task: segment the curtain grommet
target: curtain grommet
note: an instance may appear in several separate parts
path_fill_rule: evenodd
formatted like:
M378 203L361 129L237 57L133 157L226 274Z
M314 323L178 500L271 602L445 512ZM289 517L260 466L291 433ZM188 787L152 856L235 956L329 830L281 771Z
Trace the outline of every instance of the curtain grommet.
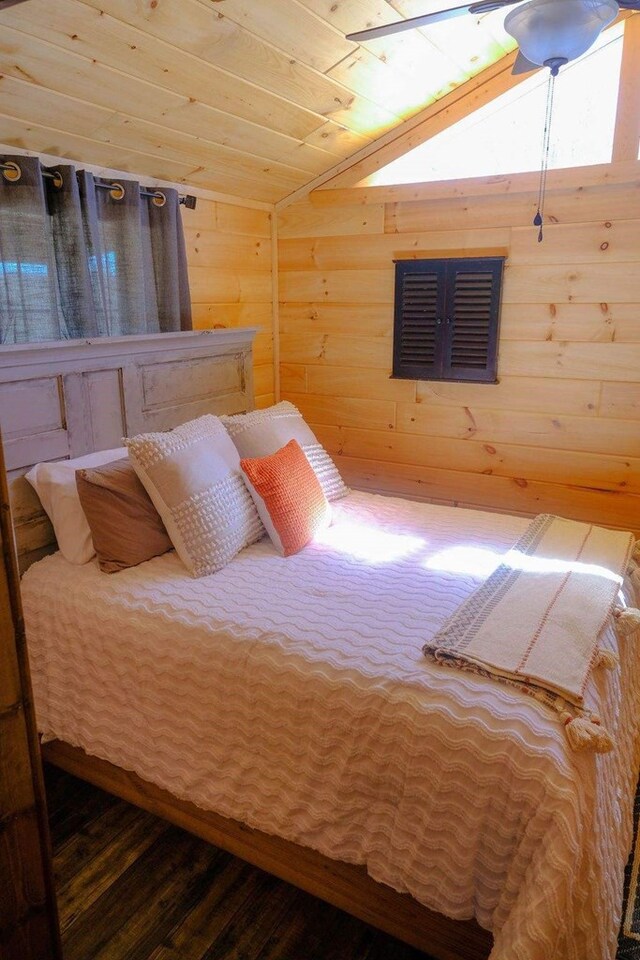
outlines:
M166 203L166 198L165 194L159 191L154 194L152 198L152 202L155 206L159 207L163 207Z
M2 165L2 177L9 182L16 182L20 180L22 175L22 171L18 164L12 161L8 161Z
M123 199L125 195L125 190L122 184L115 182L111 184L111 188L109 192L110 197L114 200L119 201Z
M53 186L57 189L61 189L64 185L64 180L62 175L59 170L54 170L53 173L52 180Z

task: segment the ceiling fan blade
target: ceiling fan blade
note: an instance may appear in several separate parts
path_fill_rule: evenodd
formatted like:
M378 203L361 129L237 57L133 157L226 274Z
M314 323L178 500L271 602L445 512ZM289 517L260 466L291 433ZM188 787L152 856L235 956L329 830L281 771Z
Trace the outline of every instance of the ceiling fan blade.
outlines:
M446 20L455 17L467 14L469 10L469 4L419 16L345 35L346 39L359 42L375 39L423 26L429 24Z
M530 61L519 51L512 71L512 75L518 75L528 73L540 69L540 66Z
M478 0L470 5L469 12L475 15L480 15L495 11L513 5L520 2L520 0Z
M375 39L412 29L444 21L470 13L479 15L513 5L521 0L477 0L475 2L426 14L389 24L371 28L346 35L346 39L359 42Z

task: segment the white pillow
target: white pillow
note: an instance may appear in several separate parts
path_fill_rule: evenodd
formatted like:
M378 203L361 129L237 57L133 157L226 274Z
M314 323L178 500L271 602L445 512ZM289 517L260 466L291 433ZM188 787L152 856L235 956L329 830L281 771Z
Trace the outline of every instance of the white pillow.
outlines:
M74 564L83 564L89 562L95 554L90 528L80 503L76 485L76 470L88 467L94 467L126 457L128 452L124 447L89 454L75 459L62 461L36 464L25 476L36 492L53 526L59 549L65 559Z
M296 440L304 452L319 481L327 500L334 501L347 495L349 491L345 485L335 464L295 406L286 400L267 408L253 411L249 413L220 417L242 458L256 459L274 454L292 440Z
M237 450L219 419L212 415L205 415L165 433L148 433L126 440L131 462L160 516L179 556L189 571L197 578L213 573L225 566L239 551L264 536L264 529L241 474Z

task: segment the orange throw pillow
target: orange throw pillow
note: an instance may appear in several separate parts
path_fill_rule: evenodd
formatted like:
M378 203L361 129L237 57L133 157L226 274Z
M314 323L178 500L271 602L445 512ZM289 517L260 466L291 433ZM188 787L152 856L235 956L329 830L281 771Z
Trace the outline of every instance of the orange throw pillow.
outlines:
M292 440L274 454L260 458L240 459L240 466L263 523L277 549L286 557L298 552L311 541L318 530L328 525L330 521L330 507L316 475L297 440Z

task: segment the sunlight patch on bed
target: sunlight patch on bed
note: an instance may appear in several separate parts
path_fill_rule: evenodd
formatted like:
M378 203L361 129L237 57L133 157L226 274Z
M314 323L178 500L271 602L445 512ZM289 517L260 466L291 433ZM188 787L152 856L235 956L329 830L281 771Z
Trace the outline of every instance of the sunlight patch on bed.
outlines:
M599 577L622 584L624 579L612 571L600 565L580 562L576 560L567 561L551 557L538 557L526 555L516 550L512 550L505 554L504 563L515 570L519 570L542 573L579 573Z
M342 523L325 529L316 535L315 542L350 555L360 560L374 564L393 562L414 553L426 544L422 538L401 534L394 534L383 531L378 528L354 523Z
M425 564L428 569L487 577L495 570L504 556L493 551L481 548L460 546L444 550L429 558Z
M622 585L622 578L603 566L573 560L569 561L551 557L539 557L527 555L517 550L510 550L504 554L480 548L460 546L445 550L429 558L425 565L429 569L465 574L481 577L488 577L501 563L515 570L539 573L579 573L614 581Z

